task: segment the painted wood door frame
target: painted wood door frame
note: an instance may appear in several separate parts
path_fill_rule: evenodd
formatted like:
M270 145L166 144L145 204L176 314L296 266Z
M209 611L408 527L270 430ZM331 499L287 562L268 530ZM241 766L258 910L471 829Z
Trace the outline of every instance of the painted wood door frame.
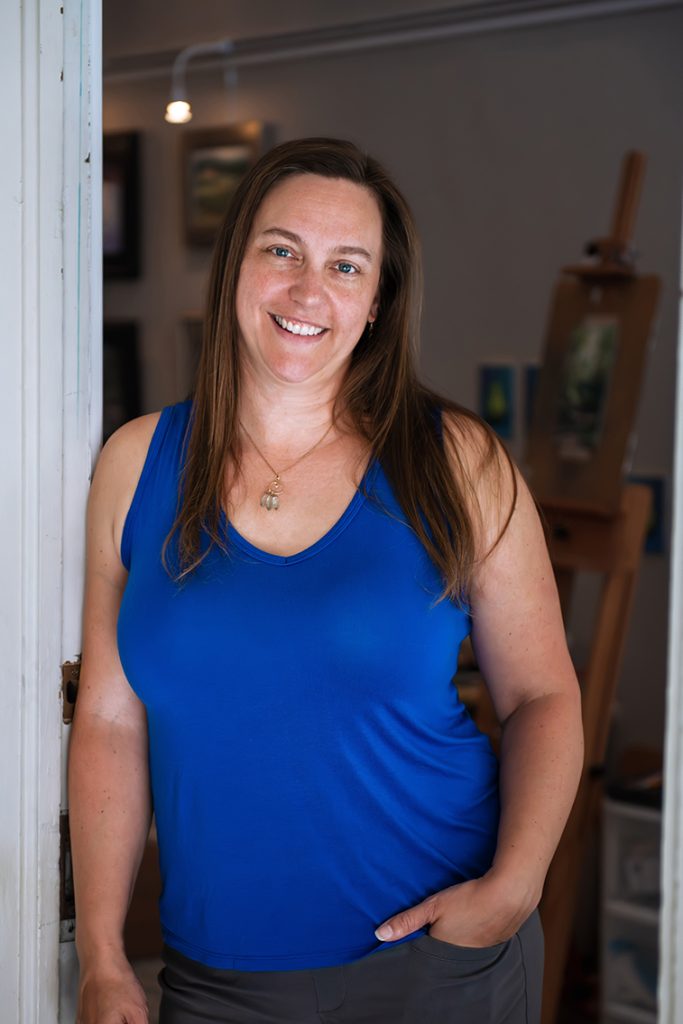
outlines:
M662 907L660 921L659 1021L663 1024L679 1024L683 1019L683 249L682 245L677 358L677 388L673 479L671 565L669 612L669 643L666 720L662 868Z
M0 416L2 543L0 550L0 647L5 665L0 693L0 775L3 785L0 844L0 1001L3 1019L29 1024L50 1024L59 1018L59 961L73 966L73 956L60 956L59 885L59 817L64 795L64 739L61 721L60 663L79 654L84 542L83 517L92 464L99 442L101 399L101 0L4 0L0 8L0 89L4 113L3 154L0 163L0 308L4 320L0 350Z

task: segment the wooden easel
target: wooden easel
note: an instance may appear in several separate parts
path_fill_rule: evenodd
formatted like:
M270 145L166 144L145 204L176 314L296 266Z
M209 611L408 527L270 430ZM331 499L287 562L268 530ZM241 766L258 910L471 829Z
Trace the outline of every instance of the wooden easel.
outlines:
M636 415L649 339L660 288L659 278L654 275L636 275L631 240L644 170L645 156L634 151L625 157L611 236L587 243L588 261L564 268L554 290L526 455L529 483L540 504L584 509L609 516L618 513L623 474L623 460ZM614 354L608 381L603 382L601 409L596 414L596 435L579 459L568 457L561 451L559 408L567 391L568 359L577 330L592 322L609 323L615 335Z
M583 772L575 804L549 871L540 908L546 943L546 959L542 1024L555 1024L561 995L574 918L585 841L596 826L602 789L602 772L626 633L650 511L650 491L639 484L623 488L619 513L611 518L599 517L586 512L545 508L549 548L566 621L576 572L585 570L600 573L603 579L588 665L580 675L585 748Z
M622 484L623 459L637 405L648 338L660 289L657 276L636 277L630 245L644 172L644 155L632 152L625 159L610 236L589 243L586 250L593 261L566 267L557 288L547 338L534 425L527 455L531 483L545 515L551 560L555 571L565 622L568 618L574 581L579 570L602 575L602 586L587 666L580 676L585 749L584 768L574 806L546 880L540 909L547 943L542 1024L556 1023L572 929L584 847L596 824L601 796L601 781L612 712L638 570L650 514L650 493L646 487ZM622 383L612 390L604 421L605 442L584 463L563 463L553 446L553 404L562 375L561 346L571 328L585 316L597 314L612 316L619 325L619 348L613 377Z

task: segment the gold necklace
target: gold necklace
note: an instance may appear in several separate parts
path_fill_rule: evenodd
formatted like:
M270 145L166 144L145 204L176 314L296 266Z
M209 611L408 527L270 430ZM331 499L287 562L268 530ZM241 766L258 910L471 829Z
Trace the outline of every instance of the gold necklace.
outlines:
M259 504L267 510L277 510L280 506L280 496L282 488L281 476L290 470L316 449L328 435L334 424L333 420L318 441L288 466L279 472L275 470L258 447L244 425L240 424L242 430L249 440L260 457L266 464L274 476L262 495Z

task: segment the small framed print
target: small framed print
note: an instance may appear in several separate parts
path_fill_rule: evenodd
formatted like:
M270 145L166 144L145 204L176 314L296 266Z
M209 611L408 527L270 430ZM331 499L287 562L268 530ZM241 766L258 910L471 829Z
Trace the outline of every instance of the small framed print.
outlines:
M202 314L197 311L189 311L183 314L179 326L176 365L176 390L180 400L188 397L194 392L196 375L198 367L203 338L203 325Z
M618 322L615 316L588 315L572 331L565 355L558 401L554 433L557 453L561 460L584 462L590 460L603 441L606 412L618 349L619 337Z
M105 279L132 279L139 276L141 243L140 230L139 157L140 151L139 134L135 132L122 133L106 133L103 138L103 269Z
M182 138L183 209L186 241L189 245L206 246L213 244L219 227L239 184L246 172L261 155L264 144L264 125L257 120L222 127L184 131Z
M664 523L665 515L665 478L661 476L633 475L628 476L628 482L647 486L651 492L651 502L650 517L646 534L644 551L649 554L663 554L666 548Z
M508 441L513 440L515 417L515 368L510 365L487 364L479 366L479 415L494 429L501 439Z
M137 323L120 321L105 321L103 331L103 442L123 424L141 414L141 392L139 368L138 337Z
M523 418L524 432L528 433L532 426L539 374L540 367L538 363L525 363L522 369L523 377Z

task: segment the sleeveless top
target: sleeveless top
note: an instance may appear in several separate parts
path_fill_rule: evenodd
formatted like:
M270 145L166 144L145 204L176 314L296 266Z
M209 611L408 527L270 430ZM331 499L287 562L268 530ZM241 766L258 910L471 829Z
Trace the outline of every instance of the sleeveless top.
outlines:
M163 886L160 909L164 941L177 951L208 966L252 971L299 969L338 965L396 944L379 942L373 932L385 919L449 885L484 874L493 859L499 814L497 761L487 739L476 729L453 684L460 644L471 628L468 614L447 599L437 603L442 584L438 572L406 521L381 466L375 461L339 521L309 548L284 558L253 546L223 517L228 553L212 547L203 564L182 584L175 583L161 563L161 547L175 517L184 437L192 405L189 401L162 410L122 534L122 559L129 573L118 620L118 650L129 683L147 710L149 762Z

